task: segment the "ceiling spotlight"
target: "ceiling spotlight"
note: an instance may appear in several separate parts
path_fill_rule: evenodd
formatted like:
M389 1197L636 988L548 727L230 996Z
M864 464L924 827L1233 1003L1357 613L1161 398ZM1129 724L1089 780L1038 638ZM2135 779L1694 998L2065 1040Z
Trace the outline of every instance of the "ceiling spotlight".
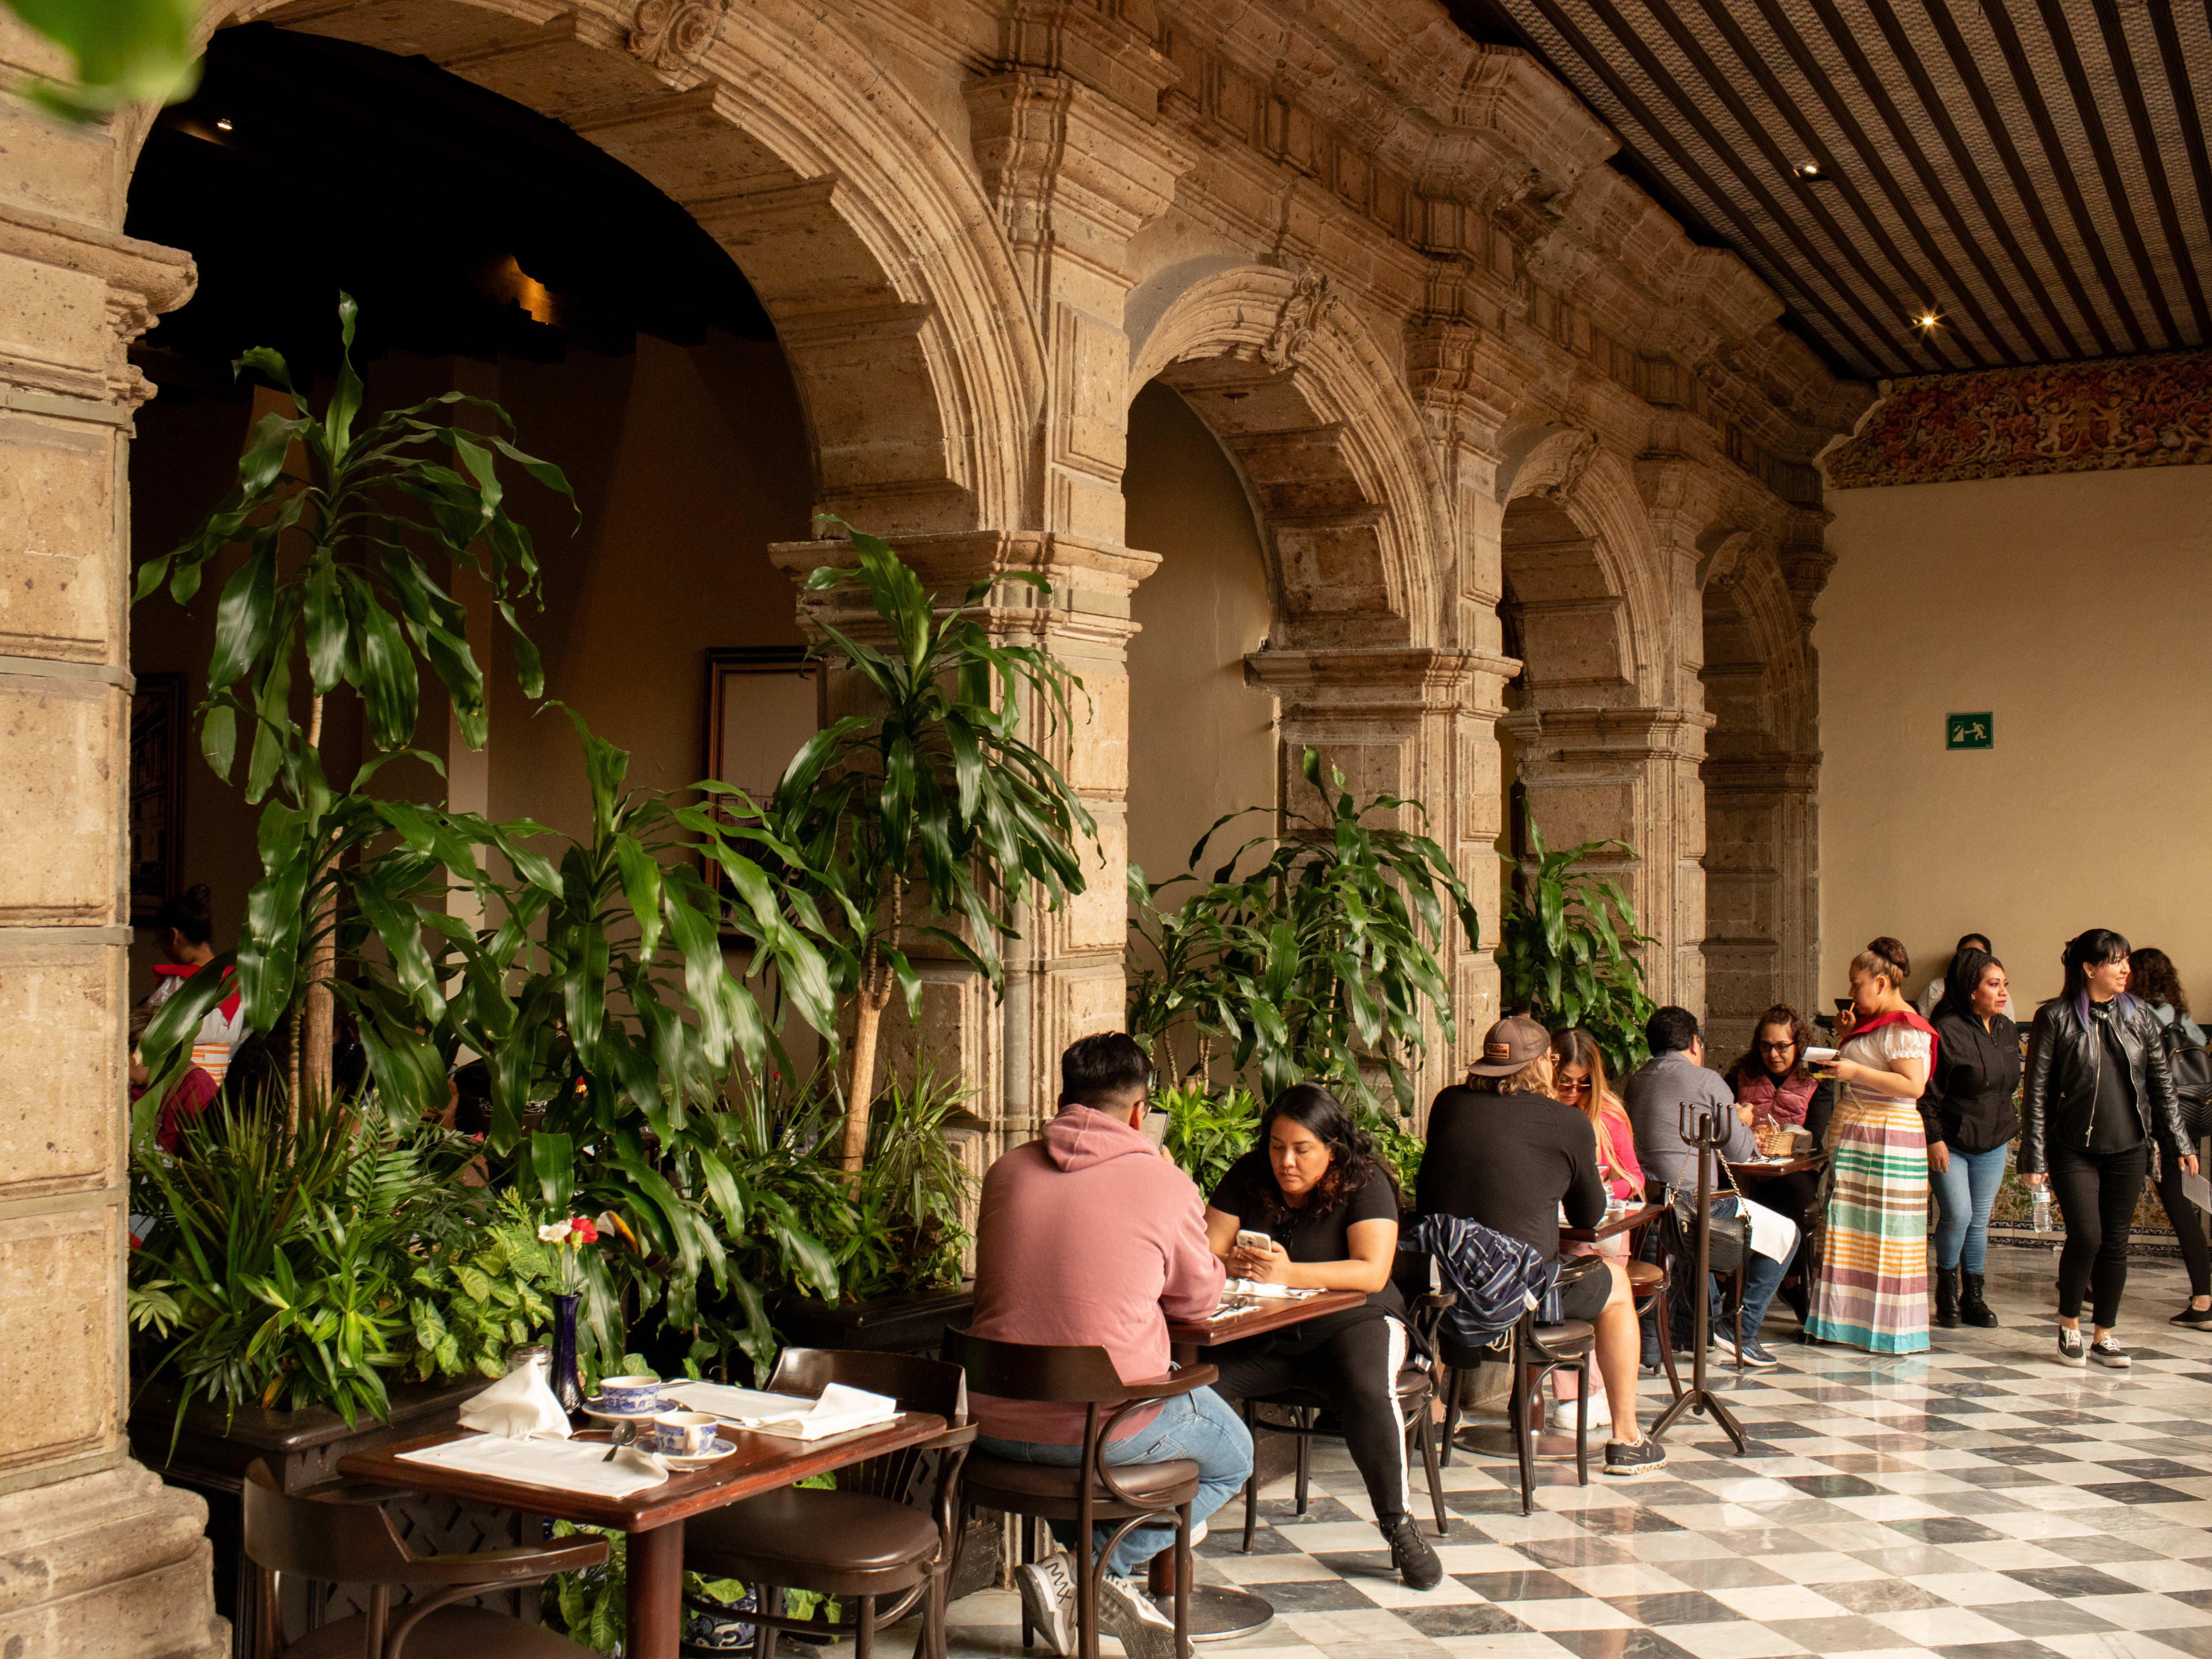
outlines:
M1942 319L1940 313L1932 309L1926 309L1915 315L1912 319L1916 325L1924 330L1932 329L1939 325Z
M228 132L234 130L234 122L228 118L220 118L214 123L219 131Z
M1801 180L1810 181L1819 180L1827 177L1819 161L1805 161L1795 165L1791 169L1793 175Z

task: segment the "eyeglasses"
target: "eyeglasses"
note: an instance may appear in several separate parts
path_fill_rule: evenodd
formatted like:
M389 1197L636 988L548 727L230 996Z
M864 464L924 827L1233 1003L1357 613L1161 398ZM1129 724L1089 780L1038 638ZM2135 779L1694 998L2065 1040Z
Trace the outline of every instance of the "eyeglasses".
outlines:
M1785 1053L1793 1050L1796 1045L1791 1039L1780 1042L1760 1042L1757 1046L1763 1051L1771 1053Z

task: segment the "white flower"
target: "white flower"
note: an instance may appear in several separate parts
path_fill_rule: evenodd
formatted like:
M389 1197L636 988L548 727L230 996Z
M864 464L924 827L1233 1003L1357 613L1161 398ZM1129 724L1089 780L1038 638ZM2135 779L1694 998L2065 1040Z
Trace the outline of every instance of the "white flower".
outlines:
M557 1243L565 1240L570 1232L573 1222L566 1218L556 1223L542 1224L537 1230L539 1241L550 1243Z

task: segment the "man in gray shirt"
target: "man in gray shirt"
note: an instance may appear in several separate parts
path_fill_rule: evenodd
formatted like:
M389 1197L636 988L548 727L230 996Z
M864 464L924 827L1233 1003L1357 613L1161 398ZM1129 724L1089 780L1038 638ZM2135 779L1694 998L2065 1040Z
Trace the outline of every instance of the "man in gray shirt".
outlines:
M1622 1091L1649 1196L1657 1198L1660 1186L1696 1192L1698 1152L1683 1140L1684 1107L1688 1106L1689 1127L1696 1132L1702 1115L1710 1110L1728 1133L1722 1156L1730 1163L1756 1157L1756 1139L1749 1127L1750 1110L1738 1107L1724 1079L1703 1066L1704 1050L1697 1018L1686 1009L1668 1005L1655 1011L1644 1030L1653 1057L1628 1079ZM1757 1330L1783 1277L1784 1263L1753 1254L1747 1262L1741 1360L1754 1370L1779 1364L1756 1340ZM1686 1280L1678 1270L1676 1328L1687 1333ZM1648 1316L1644 1343L1646 1361L1656 1364L1656 1313ZM1710 1191L1734 1201L1728 1178L1717 1169L1710 1173ZM1711 1329L1720 1329L1717 1300Z
M1669 1006L1658 1008L1647 1023L1645 1035L1653 1057L1628 1079L1622 1091L1648 1191L1659 1184L1695 1191L1698 1174L1693 1150L1682 1139L1682 1106L1690 1105L1690 1127L1696 1129L1701 1111L1714 1109L1728 1127L1729 1138L1723 1152L1728 1161L1739 1161L1756 1156L1756 1141L1748 1126L1748 1113L1737 1107L1731 1091L1718 1073L1703 1066L1704 1050L1697 1018L1685 1008ZM1711 1190L1727 1190L1726 1178L1717 1170L1711 1173Z

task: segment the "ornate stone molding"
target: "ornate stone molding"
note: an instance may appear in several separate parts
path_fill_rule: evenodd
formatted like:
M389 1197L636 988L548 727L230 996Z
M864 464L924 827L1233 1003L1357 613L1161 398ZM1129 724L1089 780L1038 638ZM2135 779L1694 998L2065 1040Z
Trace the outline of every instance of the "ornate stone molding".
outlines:
M729 0L639 0L627 38L629 53L671 77L683 76L696 69L720 34L729 9Z
M1826 453L1827 482L1833 488L1865 487L2212 462L2212 349L2095 362L1902 379L1887 384L1888 394L1854 435Z

